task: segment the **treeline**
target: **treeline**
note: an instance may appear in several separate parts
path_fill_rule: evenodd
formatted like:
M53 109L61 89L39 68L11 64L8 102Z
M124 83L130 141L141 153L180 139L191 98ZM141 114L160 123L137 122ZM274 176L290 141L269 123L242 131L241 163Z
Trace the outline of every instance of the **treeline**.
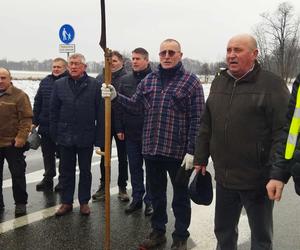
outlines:
M11 70L30 71L51 71L52 60L50 59L40 62L36 60L22 61L17 62L4 59L0 59L0 67L4 67ZM213 75L222 67L226 66L225 62L209 63L204 63L197 60L190 59L185 57L182 61L186 69L196 74L201 75ZM93 62L87 62L87 71L91 73L95 73L102 72L103 66L103 62L100 63L92 61ZM129 71L131 68L131 64L129 56L125 56L125 68ZM151 62L151 67L154 68L160 63L157 62Z

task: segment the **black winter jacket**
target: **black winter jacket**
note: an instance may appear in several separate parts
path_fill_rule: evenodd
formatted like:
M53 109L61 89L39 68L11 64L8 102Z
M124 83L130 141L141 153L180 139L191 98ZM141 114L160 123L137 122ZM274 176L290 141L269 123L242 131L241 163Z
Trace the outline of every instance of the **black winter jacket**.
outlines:
M282 132L281 142L279 144L276 151L275 159L273 163L270 175L270 178L280 180L287 183L291 175L293 176L296 185L296 189L300 196L300 136L298 135L296 147L293 158L290 160L285 160L285 150L290 126L292 118L294 113L296 102L298 89L300 84L300 73L295 80L293 84L292 92L290 100L288 105L287 118L286 124L283 129Z
M49 75L42 79L34 99L33 112L34 116L33 119L33 123L35 126L39 126L38 130L39 134L46 135L50 134L49 133L49 115L50 99L52 91L54 86L54 82L59 79L66 76L68 72L64 72L64 73L58 76L57 77L52 74Z
M115 120L115 128L117 133L125 133L125 137L133 141L141 141L142 139L143 122L144 118L142 113L137 114L127 109L121 105L117 103L116 113ZM136 91L136 89L141 80L145 78L145 76L152 72L152 71L149 65L145 70L137 72L134 71L127 74L120 79L119 93L124 95L130 98Z
M270 72L265 71L256 63L254 69L241 79L237 80L228 74L226 70L222 71L213 81L203 117L201 123L199 133L196 140L195 158L194 160L196 165L207 165L209 156L211 156L214 164L216 181L224 187L239 190L249 190L260 189L266 184L268 177L270 168L270 164L276 145L280 138L280 131L284 124L289 95L287 87L283 80Z
M50 132L52 137L59 145L68 146L86 147L94 145L102 147L104 146L104 116L100 85L95 78L93 78L85 74L83 77L76 81L75 81L69 76L59 79L55 83L51 98L50 115Z
M112 84L118 92L120 84L120 79L127 73L124 67L117 71L112 73L112 80L111 84ZM111 117L111 131L112 135L116 134L115 122L117 118L116 117L117 113L116 115L117 104L116 102L112 102ZM101 85L104 81L104 78L102 74L99 74L96 78ZM104 101L103 104L104 106ZM104 110L104 107L103 108Z

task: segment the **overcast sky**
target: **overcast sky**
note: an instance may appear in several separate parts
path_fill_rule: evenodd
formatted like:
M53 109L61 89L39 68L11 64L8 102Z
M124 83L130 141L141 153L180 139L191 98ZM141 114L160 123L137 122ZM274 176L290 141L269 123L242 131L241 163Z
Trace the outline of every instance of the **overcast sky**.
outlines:
M206 62L211 62L224 59L226 43L230 37L239 33L251 33L254 26L261 21L260 14L264 12L274 12L282 1L276 0L208 0L204 1L200 0L106 0L107 44L109 48L129 53L136 47L144 47L149 51L151 60L158 60L159 43L166 38L175 38L181 43L184 56ZM59 56L66 57L66 54L60 54L58 49L61 42L58 35L60 27L64 24L71 24L75 30L75 38L73 42L76 46L76 52L80 52L86 56L87 61L103 61L103 53L98 44L100 37L100 0L87 0L83 1L69 0L1 0L0 21L0 59L15 60L28 60L32 59L43 60ZM300 15L300 0L288 1L295 7L295 14Z

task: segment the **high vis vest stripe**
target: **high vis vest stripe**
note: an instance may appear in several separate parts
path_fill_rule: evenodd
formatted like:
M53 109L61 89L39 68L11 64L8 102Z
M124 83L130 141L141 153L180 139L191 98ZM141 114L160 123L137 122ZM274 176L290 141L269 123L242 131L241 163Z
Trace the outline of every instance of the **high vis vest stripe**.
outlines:
M300 126L300 88L298 88L297 95L296 104L291 124L289 129L289 133L286 145L285 155L285 159L291 159L293 156L297 142Z

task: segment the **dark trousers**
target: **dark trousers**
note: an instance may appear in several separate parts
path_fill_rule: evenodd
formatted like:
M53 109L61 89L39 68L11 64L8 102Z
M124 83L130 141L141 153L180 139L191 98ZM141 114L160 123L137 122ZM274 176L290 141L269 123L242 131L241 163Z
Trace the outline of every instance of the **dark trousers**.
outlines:
M145 195L144 176L143 164L142 147L142 142L140 141L135 141L129 140L127 137L126 142L126 149L128 157L129 164L130 176L132 188L132 197L134 202L139 202L143 200L144 200L145 204L151 204L151 197L149 187L148 178L149 174L147 172L147 167L146 170L146 193Z
M166 229L166 224L168 220L167 210L167 172L169 175L173 188L173 194L172 207L175 218L175 229L172 235L173 239L186 240L189 236L188 228L190 224L191 216L191 209L190 198L188 192L188 186L177 185L175 182L176 174L180 167L181 161L173 160L175 161L169 161L153 160L145 159L145 162L149 176L149 185L152 198L152 203L154 211L151 220L152 229L158 231L165 233Z
M57 146L55 142L53 141L49 135L43 135L45 134L41 135L41 147L43 158L45 172L44 174L44 178L48 180L52 180L56 175L56 158Z
M63 189L61 197L62 203L67 204L72 204L75 189L76 173L76 162L78 156L78 161L80 173L79 176L78 192L79 204L86 204L89 202L91 195L91 182L92 178L91 171L91 162L93 151L93 146L80 148L82 147L71 146L71 147L60 146L61 175L60 181Z
M248 190L244 191L227 189L218 184L217 183L216 192L215 225L215 234L218 242L217 246L217 250L237 250L238 228L238 224L242 209L243 206L246 211L251 231L251 250L272 250L273 224L272 214L274 202L269 200L267 196L266 191L263 187L261 190Z
M128 164L127 159L126 146L125 141L122 141L118 139L117 135L113 132L112 137L113 138L114 137L116 143L118 159L118 169L119 173L118 178L118 186L122 188L126 188L127 184L128 176ZM101 156L100 169L101 173L101 177L100 179L101 185L105 185L105 171L104 160L104 156ZM101 151L104 151L104 148L101 148Z
M12 179L12 184L13 196L16 204L27 204L28 195L26 191L26 179L25 177L26 165L24 153L24 148L17 148L12 146L10 147L4 147L0 148L0 189L1 193L0 200L0 205L3 204L2 183L3 185L3 173L4 159L7 160Z

